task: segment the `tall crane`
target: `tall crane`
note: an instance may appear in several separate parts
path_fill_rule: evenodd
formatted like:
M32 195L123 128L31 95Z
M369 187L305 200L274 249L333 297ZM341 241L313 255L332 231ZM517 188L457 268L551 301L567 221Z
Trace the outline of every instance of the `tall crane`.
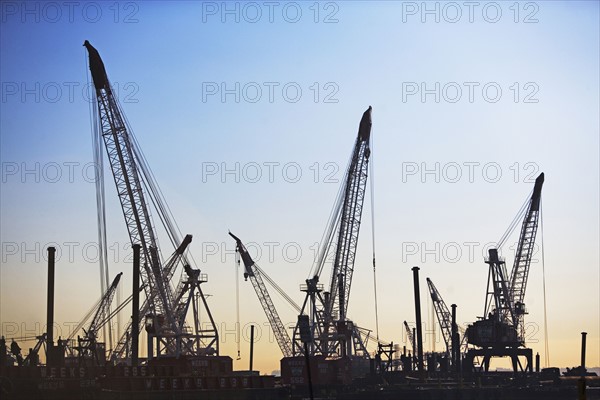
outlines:
M185 327L185 316L179 308L180 294L185 287L182 281L177 286L177 291L171 286L171 279L180 262L189 266L183 253L191 238L180 240L163 198L154 180L138 145L129 128L109 82L103 62L97 50L86 40L84 44L89 54L89 65L95 90L95 103L99 132L105 147L131 243L141 245L140 263L141 267L140 276L145 293L145 298L140 309L140 317L138 321L131 321L112 353L113 357L121 358L127 355L132 322L142 327L145 318L150 343L152 337L157 339L157 356L165 355L179 357L185 350L183 343L191 340L201 344L207 337L218 344L216 327L214 325L206 332L198 332L188 333ZM166 263L162 263L155 226L150 215L150 204L154 205L172 243L177 249ZM195 348L194 354L206 354L205 348ZM181 280L185 280L191 275L182 273ZM206 307L205 299L200 289L199 293Z
M363 114L359 126L358 133L341 190L336 201L329 223L322 240L318 258L313 269L314 272L301 287L306 294L301 313L309 316L311 334L312 340L308 349L311 355L339 356L354 355L369 357L361 332L347 317L347 312L362 213L367 181L369 158L371 154L370 146L371 126L371 106ZM319 282L325 263L331 263L332 269L328 291L323 292L323 285ZM293 354L298 356L304 353L298 324L295 326L293 338Z
M249 277L272 329L278 344L282 352L284 357L293 357L292 346L292 342L288 333L276 309L269 293L263 279L263 272L254 261L245 247L239 238L230 232L228 233L236 242L236 250L239 254L244 264L245 271L244 276L247 281ZM299 311L299 307L288 297L287 300ZM278 291L286 297L285 292L280 289Z
M523 368L518 358L519 354L527 357L527 364L525 368L532 370L531 349L525 349L525 333L523 321L524 316L527 312L523 301L533 253L540 214L541 192L545 174L541 173L536 180L532 193L500 240L497 248L489 249L489 257L485 260L489 266L487 294L484 309L484 317L469 326L467 332L468 342L484 350L470 350L471 358L482 354L484 358L483 363L485 369L489 368L490 356L511 356L515 372L519 364ZM518 220L523 217L513 268L509 277L506 267L505 260L499 256L498 248L500 248L513 230L518 226Z
M525 217L522 222L521 231L510 279L509 299L512 305L513 313L513 324L517 332L520 341L524 343L525 339L524 315L527 313L524 302L526 287L533 253L540 215L540 208L541 192L544 179L543 172L536 180L533 191Z

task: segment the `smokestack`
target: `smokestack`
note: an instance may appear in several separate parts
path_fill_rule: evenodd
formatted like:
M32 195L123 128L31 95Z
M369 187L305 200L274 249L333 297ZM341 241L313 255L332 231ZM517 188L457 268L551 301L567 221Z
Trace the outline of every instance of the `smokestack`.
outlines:
M457 348L458 344L457 336L458 332L456 321L456 308L457 308L456 304L452 304L451 307L452 311L451 334L452 354L450 354L452 362L453 367L458 371L457 365L457 361L459 352Z
M254 343L254 325L251 325L250 329L250 350L249 371L252 371L253 369L253 363Z
M55 269L55 254L56 250L55 247L48 247L48 271L47 294L47 353L52 355L53 351L54 342L53 335L54 313L54 291ZM50 356L49 358L54 358Z
M139 298L140 286L139 282L140 276L140 244L135 244L132 246L133 250L133 275L132 298L132 310L131 341L131 362L132 366L138 366L139 360L139 323L140 319L139 314Z
M587 332L582 332L581 335L582 335L581 350L581 358L582 376L586 375L585 374L586 352L586 338Z
M413 273L414 287L415 308L416 318L417 341L418 351L418 359L417 359L419 370L420 372L424 372L423 357L423 349L422 326L421 313L420 300L419 277L419 267L416 266L412 268Z

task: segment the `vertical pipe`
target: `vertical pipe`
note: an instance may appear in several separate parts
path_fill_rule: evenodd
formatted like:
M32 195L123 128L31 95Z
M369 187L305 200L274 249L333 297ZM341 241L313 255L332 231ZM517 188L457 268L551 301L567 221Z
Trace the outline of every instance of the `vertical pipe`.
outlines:
M312 380L310 365L310 359L308 349L308 342L305 341L304 343L305 363L306 361L308 379L309 387L310 400L314 400L314 398Z
M422 327L421 312L420 301L419 278L419 267L416 266L412 268L413 273L414 287L415 308L416 318L417 341L418 351L417 361L419 368L419 372L424 372L423 357L423 346Z
M581 335L582 335L581 348L581 359L582 375L586 374L585 373L586 353L586 338L587 332L582 332Z
M418 350L417 349L416 328L412 328L413 338L412 344L413 350L412 360L413 370L417 370L417 366L416 363Z
M55 247L48 247L48 266L47 299L47 349L47 364L53 363L53 350L54 342L53 335L54 313L54 298L55 262L55 254L56 250Z
M586 378L585 360L586 352L586 337L587 333L582 331L581 356L581 376L578 382L578 400L587 400L586 385L587 387Z
M308 343L312 341L311 333L310 328L309 316L305 315L298 315L298 324L300 335L301 340L304 345L304 350L305 360L307 371L309 388L310 398L312 400L314 399L313 393L312 380L310 365L310 360Z
M458 373L457 365L458 353L456 336L458 331L456 321L456 308L457 308L456 304L452 304L451 307L452 311L451 332L451 347L452 353L450 354L453 367Z
M254 343L254 325L251 325L250 330L250 348L249 367L249 371L252 371L253 369L253 363Z
M139 323L140 319L139 314L139 300L140 282L139 284L140 276L140 244L133 244L133 274L132 297L132 314L131 337L131 366L138 366L139 360Z

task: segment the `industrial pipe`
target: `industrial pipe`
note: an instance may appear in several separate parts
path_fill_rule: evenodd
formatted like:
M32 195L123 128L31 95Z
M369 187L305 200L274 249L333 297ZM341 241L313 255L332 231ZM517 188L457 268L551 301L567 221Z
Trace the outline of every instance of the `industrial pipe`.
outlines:
M412 364L413 370L417 371L417 353L418 355L417 343L416 328L412 328L412 339L413 337L412 344L413 353L412 356Z
M53 336L54 314L54 294L55 290L54 286L55 274L55 255L56 251L55 247L48 247L48 271L47 294L47 364L51 364L54 360L53 353L54 343Z
M581 350L581 359L582 375L586 374L585 373L586 353L586 338L587 332L582 332L581 335L582 335Z
M414 287L415 308L416 318L417 344L418 353L417 360L418 365L420 373L424 373L423 357L423 347L422 326L421 313L420 300L419 277L419 267L416 266L412 268L413 273Z
M140 322L139 309L140 275L140 244L135 244L132 246L133 250L133 274L132 297L132 314L131 337L131 360L132 366L138 366L139 360L139 320Z
M452 311L451 334L451 338L452 352L451 357L452 365L456 372L458 372L458 363L459 353L457 335L458 337L458 332L456 320L456 311L457 305L452 303L451 307Z
M586 385L587 387L586 378L585 360L586 350L586 337L587 333L582 331L581 356L581 376L578 382L578 396L579 400L587 400Z
M253 369L253 363L254 343L254 325L251 325L250 328L250 348L249 371L252 371Z

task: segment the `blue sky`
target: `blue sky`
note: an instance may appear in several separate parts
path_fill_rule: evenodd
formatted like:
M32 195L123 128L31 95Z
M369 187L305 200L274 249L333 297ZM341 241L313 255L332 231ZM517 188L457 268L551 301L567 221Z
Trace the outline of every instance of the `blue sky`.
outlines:
M206 288L215 318L229 330L235 323L235 276L228 229L264 249L259 263L298 303L303 299L297 288L310 271L312 246L321 237L364 110L373 106L373 149L378 292L380 308L380 337L402 342L401 320L414 321L410 267L420 265L422 277L430 276L447 301L459 304L459 320L470 322L482 313L487 272L482 256L485 244L499 239L528 194L539 171L547 174L543 192L545 261L551 365L574 366L580 331L588 330L590 364L600 364L598 288L599 36L598 2L481 3L469 19L469 9L461 3L427 3L439 15L423 13L422 2L279 2L269 22L269 7L262 3L158 2L80 3L71 11L61 2L58 9L40 3L3 2L0 38L2 184L1 188L2 252L0 319L5 333L17 323L20 332L44 321L45 281L43 247L53 241L66 253L71 242L74 256L64 258L57 272L57 321L77 321L100 295L98 269L92 254L96 238L94 185L89 178L92 154L89 105L84 89L89 79L83 40L89 40L99 51L128 118L183 233L195 234L191 249L200 268L211 276ZM374 329L371 257L371 202L366 205L349 312L362 325ZM108 174L109 242L115 244L111 275L124 271L123 298L130 286L124 247L128 240L112 183ZM532 266L526 300L530 313L526 320L543 327L542 273L540 260ZM267 322L249 283L242 282L242 324ZM265 373L278 369L277 346L264 340L257 364ZM543 333L532 327L532 346L543 355ZM222 349L234 357L235 341L229 333ZM281 302L283 320L295 321L295 316ZM273 258L267 256L269 242L276 242ZM281 252L301 248L300 257ZM24 299L24 285L35 289ZM454 258L455 243L462 254Z

